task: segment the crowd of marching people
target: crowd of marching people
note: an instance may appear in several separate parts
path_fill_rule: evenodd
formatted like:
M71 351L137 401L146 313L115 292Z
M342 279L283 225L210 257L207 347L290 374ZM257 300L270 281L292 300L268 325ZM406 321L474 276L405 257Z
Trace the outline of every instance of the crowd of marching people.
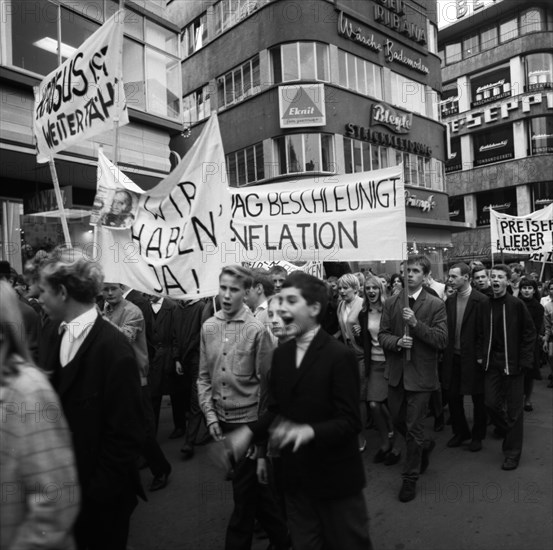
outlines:
M433 280L430 261L423 255L410 255L395 274L349 273L324 280L276 265L270 271L234 265L221 269L217 297L184 301L148 295L114 281L105 281L101 268L72 249L36 254L20 276L5 262L0 262L0 405L2 409L0 464L3 491L0 548L126 549L132 511L145 496L139 469L150 468L149 492L165 489L176 461L162 452L157 433L163 396L170 397L173 428L169 438L182 440L181 460L193 460L196 446L211 443L233 489L234 507L225 536L226 550L250 550L256 524L266 532L271 549L372 548L364 495L365 477L362 453L371 453L370 461L383 467L402 463L398 499L405 503L416 498L418 478L427 470L435 442L426 429L426 418L433 415L435 432L452 427L447 446L481 451L489 428L502 443L502 470L516 470L523 452L524 413L533 411L532 390L547 365L547 388L553 388L553 280L542 284L519 265L494 264L489 270L479 262L451 264L444 282ZM368 449L367 429L377 430L378 447ZM465 413L467 395L473 406L472 416ZM54 487L59 497L49 498Z

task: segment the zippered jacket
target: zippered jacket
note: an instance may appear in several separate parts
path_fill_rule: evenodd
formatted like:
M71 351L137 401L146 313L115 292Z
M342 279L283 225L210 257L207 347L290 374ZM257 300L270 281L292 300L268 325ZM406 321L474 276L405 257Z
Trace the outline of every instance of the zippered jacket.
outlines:
M505 360L503 370L506 375L518 375L525 369L533 369L533 355L536 336L536 330L531 317L524 303L510 294L506 294L502 308L501 325L500 329L504 335L504 350ZM492 336L494 328L492 305L494 297L484 307L484 315L482 347L478 353L478 358L483 359L483 365L485 370L489 369L492 353Z

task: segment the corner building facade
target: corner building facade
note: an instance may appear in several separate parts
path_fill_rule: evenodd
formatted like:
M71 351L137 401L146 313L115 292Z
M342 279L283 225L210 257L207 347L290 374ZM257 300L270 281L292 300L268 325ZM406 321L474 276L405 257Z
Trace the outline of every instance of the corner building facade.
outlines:
M182 40L183 111L187 137L177 136L170 145L183 156L196 139L211 111L217 110L226 157L226 178L231 188L294 180L300 185L302 178L318 177L322 183L333 175L373 170L404 163L406 190L407 233L410 248L430 255L435 277L443 276L443 257L451 246L451 231L465 229L465 223L450 223L444 178L445 146L445 126L439 121L440 65L437 49L436 3L398 0L360 1L356 0L256 1L223 0L202 2L173 2L167 7L183 29ZM367 262L374 272L393 271L399 266Z
M553 203L553 4L545 1L519 2L515 0L480 0L475 11L465 2L457 0L457 18L439 32L439 47L442 64L443 87L441 108L442 118L449 130L449 153L446 165L446 179L450 200L451 220L469 223L471 230L453 236L454 248L450 251L451 261L481 259L489 265L491 255L489 207L502 213L517 216L528 214ZM525 261L527 271L540 273L545 259L544 279L551 276L551 257L503 254L504 261Z

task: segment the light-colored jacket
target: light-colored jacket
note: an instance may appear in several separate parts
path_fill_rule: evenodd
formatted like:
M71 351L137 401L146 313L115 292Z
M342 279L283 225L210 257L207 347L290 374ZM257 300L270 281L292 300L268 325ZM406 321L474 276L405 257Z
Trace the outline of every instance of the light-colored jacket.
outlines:
M44 375L36 368L19 360L19 373L5 378L0 389L0 465L0 485L2 489L2 502L0 508L0 548L14 550L37 548L44 549L67 550L75 548L71 531L79 510L80 492L71 441L71 436L57 396Z
M232 423L244 423L256 421L264 402L267 385L267 376L270 369L273 347L270 337L264 325L245 307L231 320L227 321L220 311L203 323L201 332L198 389L199 402L208 426L218 421Z

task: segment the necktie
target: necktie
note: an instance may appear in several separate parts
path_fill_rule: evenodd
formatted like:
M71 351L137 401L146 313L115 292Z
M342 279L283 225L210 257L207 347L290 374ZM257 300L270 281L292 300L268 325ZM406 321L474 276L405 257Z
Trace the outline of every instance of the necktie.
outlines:
M415 302L415 298L411 296L409 296L409 308L412 309L413 309Z

